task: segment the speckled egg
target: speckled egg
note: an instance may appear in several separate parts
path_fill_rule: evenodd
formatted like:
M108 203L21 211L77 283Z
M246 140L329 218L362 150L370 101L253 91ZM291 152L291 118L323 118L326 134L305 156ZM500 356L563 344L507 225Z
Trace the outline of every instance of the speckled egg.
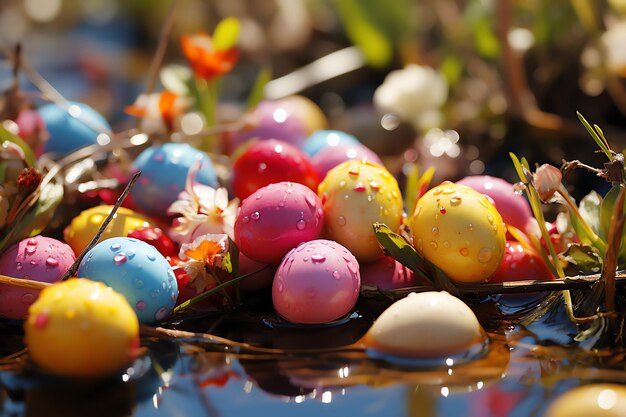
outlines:
M189 170L196 162L200 162L200 168L195 178L196 182L214 187L217 186L217 177L211 162L206 154L184 143L164 143L164 144L147 148L137 157L133 163L132 171L141 171L142 175L131 191L134 203L138 210L149 215L162 218L166 216L166 211L173 202L177 200L178 194L183 191Z
M388 307L376 320L366 335L363 340L369 349L399 357L432 358L452 358L474 350L480 351L487 340L486 335L472 310L462 301L446 292L434 292L412 293Z
M69 102L66 109L54 103L50 103L43 106L39 109L39 113L47 129L49 136L44 146L44 152L50 152L58 154L62 156L83 147L98 143L98 134L106 132L110 132L111 128L107 121L98 113L92 108L85 104L76 102Z
M301 184L288 182L281 182L264 187L255 192L242 202L234 227L234 239L240 251L253 260L264 263L279 263L287 252L301 243L319 238L323 229L324 215L320 200L314 192Z
M41 236L35 236L18 242L7 249L0 258L0 274L16 278L31 279L29 280L51 283L59 281L75 260L75 254L68 245L55 239ZM38 290L8 285L0 284L0 316L11 319L24 319L27 315L28 308L40 294Z
M460 283L474 283L486 281L498 267L503 257L506 243L505 227L500 215L491 202L482 194L469 187L447 181L425 193L418 201L409 223L412 230L414 244L419 253L442 270L453 280Z
M355 257L344 247L336 242L325 240L314 240L302 244L292 250L285 256L276 273L272 288L272 298L274 307L281 316L290 322L306 324L319 324L329 322L341 318L352 310L359 295L360 283L359 265Z
M492 199L493 203L500 214L504 222L513 226L525 232L528 224L534 217L528 202L522 195L515 193L514 185L501 178L484 175L478 175L476 176L469 176L462 179L456 183L468 186Z
M403 213L403 202L397 182L389 172L381 166L367 161L350 160L345 162L330 170L318 189L318 194L322 200L325 218L325 232L327 237L345 246L361 262L370 262L382 257L383 253L374 233L372 225L377 222L385 223L392 230L399 230Z
M85 210L75 217L68 226L64 229L64 240L68 243L75 253L80 254L88 245L93 238L104 221L111 211L113 207L112 205L100 205ZM134 230L140 228L144 228L151 225L149 220L142 215L124 207L120 207L111 221L101 236L100 241L113 237L124 237Z
M78 276L102 282L111 287L124 296L132 306L141 323L153 323L164 319L170 313L176 302L178 295L178 288L174 273L168 262L153 246L136 239L124 237L117 237L102 241L87 253L79 267Z
M389 290L419 285L420 283L412 271L390 256L384 256L376 261L364 264L361 264L360 271L362 286L365 287L378 288L384 290Z
M546 417L624 417L626 408L626 388L624 385L608 383L600 383L576 387L558 397L549 407L544 416Z
M335 148L339 146L352 146L361 144L359 140L353 135L337 130L319 130L315 132L304 141L300 147L307 154L312 157L322 150L329 148Z
M256 141L243 152L236 160L233 166L232 188L235 194L239 199L244 199L257 190L267 185L284 181L289 181L302 184L315 191L320 182L308 156L295 147L285 142L276 140Z
M328 172L329 171L336 166L348 160L361 160L365 159L382 166L383 164L379 157L371 150L363 145L358 144L356 145L339 145L335 147L328 147L319 151L311 160L313 166L320 179L324 179Z
M77 377L97 377L109 375L118 371L132 362L138 354L139 340L139 324L135 314L124 297L102 283L81 279L71 279L42 290L39 299L30 307L28 318L24 325L25 339L32 360L47 371L64 376Z

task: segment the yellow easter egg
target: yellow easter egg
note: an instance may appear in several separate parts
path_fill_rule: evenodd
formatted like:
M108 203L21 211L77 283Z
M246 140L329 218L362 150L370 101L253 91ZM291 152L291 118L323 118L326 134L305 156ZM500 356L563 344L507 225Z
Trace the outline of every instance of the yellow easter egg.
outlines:
M85 249L97 232L99 228L113 208L113 205L99 205L83 211L76 217L71 222L64 231L64 239L70 246L76 254L80 254ZM126 237L128 233L138 228L152 225L148 219L132 210L122 207L120 207L102 235L99 241L114 237Z
M498 267L503 257L506 243L505 228L501 217L493 204L482 194L468 187L447 181L423 194L417 203L415 211L410 220L414 244L419 253L442 270L453 280L460 283L475 283L485 281Z
M604 384L593 384L577 387L567 392L556 399L550 406L546 412L545 417L618 417L626 415L626 389L623 385L602 383Z
M328 238L336 241L345 247L361 262L373 261L381 257L383 253L373 230L373 223L384 223L395 232L400 228L403 212L403 202L396 179L383 167L368 161L349 160L331 169L318 188L318 194L322 200L325 220L325 233Z
M322 130L327 129L328 122L326 117L318 105L306 97L299 95L284 97L283 101L293 106L297 109L296 113L303 116L303 123L306 129L307 135L309 135L318 130Z
M77 377L96 377L111 374L130 364L137 354L139 343L139 325L137 316L124 297L102 283L83 279L72 279L50 286L42 291L36 302L31 305L28 318L24 324L25 342L29 350L32 360L44 369L55 374Z

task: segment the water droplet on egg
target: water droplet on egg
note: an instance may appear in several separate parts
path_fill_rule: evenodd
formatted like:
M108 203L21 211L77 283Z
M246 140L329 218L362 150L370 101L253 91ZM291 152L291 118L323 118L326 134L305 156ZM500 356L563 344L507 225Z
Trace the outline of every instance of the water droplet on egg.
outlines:
M493 216L491 214L487 214L487 219L489 223L493 225L494 221Z
M133 283L136 289L142 289L144 287L144 283L143 280L136 278L134 280L133 278Z
M37 249L35 245L27 245L26 248L26 253L29 254L33 254L35 253Z
M114 257L114 261L116 265L120 265L126 262L128 259L127 255L123 252L120 253L115 255Z
M24 268L23 267L22 263L18 262L16 264L16 270L18 271L20 271Z
M442 243L443 247L445 248L449 248L450 246L450 242L448 240L444 240Z
M356 274L357 274L359 268L357 263L351 261L347 261L347 266L349 270L353 275Z
M479 252L477 257L478 261L482 263L486 263L490 261L492 259L493 255L493 251L489 248L482 248Z
M155 299L158 298L160 294L160 290L158 289L153 289L150 293L151 298Z
M443 195L444 194L447 195L452 194L456 191L455 188L451 187L447 187L442 190Z
M118 251L121 247L122 246L118 243L113 243L110 245L110 249L113 251Z
M21 298L22 303L26 305L30 305L34 302L35 298L34 294L30 293L25 293Z
M366 190L366 188L363 183L359 182L358 182L354 185L353 190L356 192L365 192Z
M369 185L372 190L376 192L380 190L380 185L377 181L373 180L369 182Z
M33 238L29 238L31 239L28 239L26 244L28 245L26 246L37 246L37 241Z
M334 270L332 273L333 278L337 280L339 280L341 278L341 274L338 272L340 271Z
M146 256L149 261L155 261L156 259L156 257L154 253L152 252L148 252L147 251Z
M296 228L301 231L305 229L306 229L306 223L305 221L301 219L296 224Z
M433 227L431 231L431 232L433 236L437 236L439 234L439 230L438 227Z
M37 266L37 262L35 260L31 260L29 263L30 265L34 267L35 266Z
M468 248L464 247L460 249L459 252L462 256L466 256L470 253L469 252Z
M473 223L472 225L471 223L467 225L467 230L471 232L472 230L473 232L474 228Z
M277 289L281 294L284 290L284 285L283 281L281 277L279 277L277 281Z
M260 219L260 214L257 210L257 212L252 213L250 217L252 220L257 221Z
M246 224L250 222L250 218L248 216L244 216L242 219L242 221L245 225Z
M442 193L442 188L437 187L437 188L434 189L433 193L434 195L438 195Z
M52 267L58 266L59 263L58 260L52 257L48 257L46 260L46 265Z
M453 206L458 206L460 205L462 201L461 197L455 196L450 199L450 204Z
M429 244L430 246L433 250L437 250L438 249L438 245L437 242L434 241L430 241Z
M311 260L315 263L322 263L326 260L326 256L323 254L317 253L319 254L314 254L311 256Z
M446 214L446 208L444 207L440 207L439 210L440 213L442 214Z
M146 306L146 303L143 301L141 300L137 302L135 306L137 310L144 310Z
M308 259L308 257L304 257L303 260L303 262L308 262L309 257Z
M351 169L348 171L349 175L353 176L357 176L358 178L360 171L357 169Z
M419 251L423 251L423 240L422 238L418 238L417 243L417 248Z
M344 216L340 215L337 219L337 224L340 226L345 226L347 222L346 218Z

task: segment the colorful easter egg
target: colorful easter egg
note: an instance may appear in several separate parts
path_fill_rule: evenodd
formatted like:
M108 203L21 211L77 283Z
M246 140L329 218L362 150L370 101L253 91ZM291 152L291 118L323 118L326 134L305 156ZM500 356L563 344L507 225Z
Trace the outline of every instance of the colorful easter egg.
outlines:
M335 147L328 147L319 151L311 160L313 166L320 179L324 179L328 172L329 171L336 166L348 160L361 160L365 159L382 166L383 164L379 157L372 151L363 145L358 144L356 145L339 145Z
M55 284L43 290L38 299L30 308L28 318L24 325L25 341L33 361L47 371L64 376L77 377L97 377L109 375L122 369L133 361L138 354L139 340L139 325L136 315L124 297L102 283L81 279L71 279L62 283Z
M446 181L423 195L418 201L414 213L410 220L414 244L419 253L442 270L453 280L460 283L474 283L486 281L497 269L503 257L506 243L505 227L500 215L492 203L482 194L469 187Z
M89 244L106 218L112 210L113 205L100 205L85 210L75 217L68 226L64 229L64 240L68 243L75 253L80 254ZM125 237L135 229L144 228L150 226L150 221L142 215L124 207L120 207L113 218L104 231L99 241L114 237Z
M380 258L383 254L373 230L373 224L378 222L384 223L394 231L399 229L403 214L403 202L397 182L389 172L383 167L368 161L361 161L351 160L343 163L330 170L318 188L318 194L322 200L325 219L325 232L327 237L343 245L361 262L369 262Z
M59 281L75 260L75 255L69 245L52 238L40 236L35 236L18 242L7 249L0 258L0 274L12 277L50 283ZM11 319L26 319L28 307L35 301L39 294L38 290L4 284L0 284L0 316Z
M360 271L362 286L365 287L378 288L384 290L389 290L419 285L419 281L416 277L413 271L412 271L390 256L384 256L380 259L366 264L361 264Z
M97 144L99 134L107 134L112 130L106 119L86 104L75 102L68 102L67 106L61 107L57 104L53 103L46 104L39 109L39 113L49 134L48 139L45 143L44 148L44 152L50 152L62 156L76 150L89 145Z
M304 141L300 147L305 153L312 157L322 150L329 148L335 148L339 146L350 146L361 145L360 141L354 136L344 132L336 130L319 130L315 132Z
M279 263L286 253L300 243L319 238L323 229L324 217L321 201L313 191L301 184L288 182L281 182L264 187L255 192L242 202L234 227L234 239L240 251L253 260L264 263Z
M166 143L145 149L133 162L132 171L141 171L141 177L131 191L134 203L138 210L149 215L162 218L166 216L166 211L173 202L177 200L178 194L183 191L189 170L196 163L201 164L195 178L195 182L214 187L217 186L217 177L211 162L206 154L184 143Z
M541 256L533 249L526 248L517 241L507 241L503 258L497 269L489 278L489 282L502 282L526 280L549 280L554 278L550 270Z
M282 317L291 322L306 324L319 324L329 322L341 318L351 311L355 304L360 290L360 282L359 265L355 257L344 247L336 242L325 240L313 240L302 244L292 250L285 256L276 273L272 288L272 298L275 309Z
M142 241L126 237L117 237L102 241L87 253L79 267L78 276L102 282L111 287L124 296L132 307L142 323L152 323L165 319L175 305L178 295L178 288L174 273L167 260L152 246Z
M623 416L626 409L626 386L618 384L599 383L580 386L570 390L556 399L548 408L544 417L618 417Z

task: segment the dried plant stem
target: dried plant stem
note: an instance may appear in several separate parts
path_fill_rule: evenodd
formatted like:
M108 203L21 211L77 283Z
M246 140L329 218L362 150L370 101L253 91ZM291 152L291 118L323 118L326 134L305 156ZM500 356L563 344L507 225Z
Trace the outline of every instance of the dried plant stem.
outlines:
M143 93L147 95L153 92L156 82L157 75L166 51L168 42L169 35L173 26L175 19L176 9L178 4L178 0L172 0L170 5L163 25L161 31L157 48L153 56L148 72L148 75L145 92Z
M11 277L3 275L0 275L0 284L4 284L14 286L39 290L45 289L51 285L50 283L31 280Z
M605 310L609 315L615 311L615 291L616 283L615 281L619 250L621 245L625 219L625 215L623 209L626 191L626 188L621 187L620 191L613 207L611 222L608 235L608 246L602 272L605 286Z

